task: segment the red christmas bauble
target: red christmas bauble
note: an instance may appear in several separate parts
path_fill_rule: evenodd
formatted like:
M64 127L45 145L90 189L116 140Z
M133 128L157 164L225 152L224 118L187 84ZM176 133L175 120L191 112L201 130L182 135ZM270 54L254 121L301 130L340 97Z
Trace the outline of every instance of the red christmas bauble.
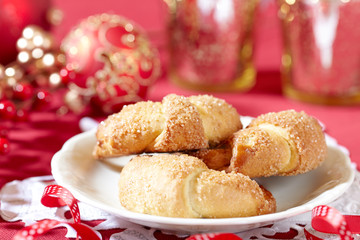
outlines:
M1 100L0 103L0 120L11 120L14 116L16 113L16 108L13 102L9 100Z
M8 153L9 153L9 140L7 138L1 137L0 138L0 155L4 155Z
M0 0L0 30L1 34L0 41L0 63L4 65L16 60L17 54L16 43L18 39L21 35L24 28L31 24L37 25L41 27L45 30L49 30L51 26L49 16L51 9L52 5L52 1L48 0Z
M65 53L67 62L66 68L68 72L67 77L69 78L71 91L69 98L74 100L75 95L88 99L88 103L92 105L95 109L107 114L119 111L124 104L144 100L148 89L159 75L160 69L160 62L157 50L152 44L141 27L125 18L118 15L104 14L90 16L78 25L65 37L61 47ZM73 102L77 102L76 107L79 107L78 100ZM71 102L69 102L71 108Z

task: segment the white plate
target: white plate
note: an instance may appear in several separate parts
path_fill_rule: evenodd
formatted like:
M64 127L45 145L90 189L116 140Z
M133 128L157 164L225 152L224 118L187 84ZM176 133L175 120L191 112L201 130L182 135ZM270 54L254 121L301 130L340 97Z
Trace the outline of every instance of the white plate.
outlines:
M251 217L239 218L207 219L191 219L163 217L131 212L122 207L118 200L118 187L117 183L121 172L121 165L127 162L132 157L125 157L114 159L110 162L95 161L92 156L92 150L96 142L95 131L90 131L75 136L67 141L61 150L55 154L52 160L52 173L57 183L67 188L79 200L135 223L176 233L221 232L238 232L262 226L309 211L317 205L328 204L343 194L353 181L354 177L354 172L351 166L350 159L341 151L339 146L328 146L328 155L326 161L317 169L305 174L289 177L273 177L256 179L273 194L277 201L277 212L272 214Z

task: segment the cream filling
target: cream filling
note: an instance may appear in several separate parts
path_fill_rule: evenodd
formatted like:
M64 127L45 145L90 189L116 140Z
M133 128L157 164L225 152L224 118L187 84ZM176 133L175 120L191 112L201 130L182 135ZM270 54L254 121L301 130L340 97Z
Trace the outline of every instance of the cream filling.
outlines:
M200 169L197 171L195 171L187 176L185 180L184 178L183 190L184 202L186 209L188 209L190 214L194 216L195 217L202 217L202 214L195 209L194 207L193 200L193 196L196 196L196 181L199 175L204 171L206 171L204 169Z
M291 171L295 169L297 165L299 160L298 153L296 147L294 143L291 139L289 133L283 128L270 124L259 124L258 127L270 133L275 134L279 136L288 144L290 153L290 157L287 162L286 162L282 165L283 167L279 169L279 173L286 173Z

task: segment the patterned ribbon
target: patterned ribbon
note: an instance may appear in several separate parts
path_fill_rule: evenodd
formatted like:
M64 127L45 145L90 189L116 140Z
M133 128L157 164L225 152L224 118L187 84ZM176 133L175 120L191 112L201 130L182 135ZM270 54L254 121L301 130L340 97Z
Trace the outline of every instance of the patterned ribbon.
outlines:
M350 215L343 215L336 209L329 206L323 205L315 207L312 211L312 219L311 224L314 229L319 232L326 233L335 234L339 235L341 240L349 240L353 239L352 234L356 234L360 233L360 216ZM324 240L312 234L304 228L305 237L306 235L307 240Z
M90 227L81 223L80 213L77 201L67 189L58 185L50 185L45 188L41 201L44 206L51 207L55 207L68 206L75 223L56 221L58 220L43 220L22 229L13 237L13 240L32 240L54 228L67 225L73 228L77 233L77 239L81 238L89 240L101 240ZM316 206L312 211L312 217L311 224L313 229L319 232L339 235L341 240L353 240L352 234L360 234L360 216L350 215L343 215L334 208L324 205ZM206 233L204 234L198 234L188 237L187 240L241 240L241 238L231 233ZM307 240L325 240L314 235L304 228L304 232Z
M76 200L70 192L66 189L58 185L50 185L45 188L41 201L44 206L51 207L57 207L68 206L75 223L63 222L55 220L43 220L31 225L24 228L17 233L13 238L13 240L32 240L52 229L62 226L67 225L73 228L77 233L77 240L80 237L87 240L100 240L100 239L93 230L89 227L81 223L80 217L80 213L78 205Z

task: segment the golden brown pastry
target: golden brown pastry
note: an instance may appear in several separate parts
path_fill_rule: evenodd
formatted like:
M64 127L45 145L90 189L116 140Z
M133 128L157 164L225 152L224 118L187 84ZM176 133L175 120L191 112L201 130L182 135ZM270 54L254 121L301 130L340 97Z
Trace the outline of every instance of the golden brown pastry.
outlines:
M327 148L324 135L321 127L317 120L303 112L297 112L293 110L289 110L280 112L264 114L254 119L246 129L241 130L234 134L232 145L232 156L228 171L240 172L251 177L255 177L277 175L283 175L287 176L300 174L314 169L320 165L326 158Z
M232 150L230 145L228 144L222 144L222 145L215 148L209 149L201 149L193 151L186 151L185 153L191 156L192 156L196 157L200 159L206 164L208 168L216 170L226 170L229 165L230 165L230 161L232 156Z
M234 108L223 100L207 95L185 97L171 94L163 98L163 102L140 102L126 106L118 113L111 115L99 125L96 135L97 139L97 143L94 150L94 157L101 158L146 152L170 152L206 148L215 145L230 137L234 132L242 128L240 117Z
M264 114L253 120L247 128L237 131L229 141L229 145L225 145L221 148L205 149L189 152L190 155L197 157L203 160L210 169L224 169L228 172L239 172L251 177L259 177L277 175L289 176L307 172L318 167L325 160L327 149L325 138L322 129L317 120L303 112L297 112L293 110L289 110L280 112Z
M136 212L160 216L190 218L215 218L244 217L272 213L276 211L276 203L271 193L261 187L254 181L248 177L239 173L227 173L209 169L200 159L184 154L180 155L176 154L161 154L152 156L138 156L132 159L124 168L120 176L119 185L119 198L122 205L129 210Z

